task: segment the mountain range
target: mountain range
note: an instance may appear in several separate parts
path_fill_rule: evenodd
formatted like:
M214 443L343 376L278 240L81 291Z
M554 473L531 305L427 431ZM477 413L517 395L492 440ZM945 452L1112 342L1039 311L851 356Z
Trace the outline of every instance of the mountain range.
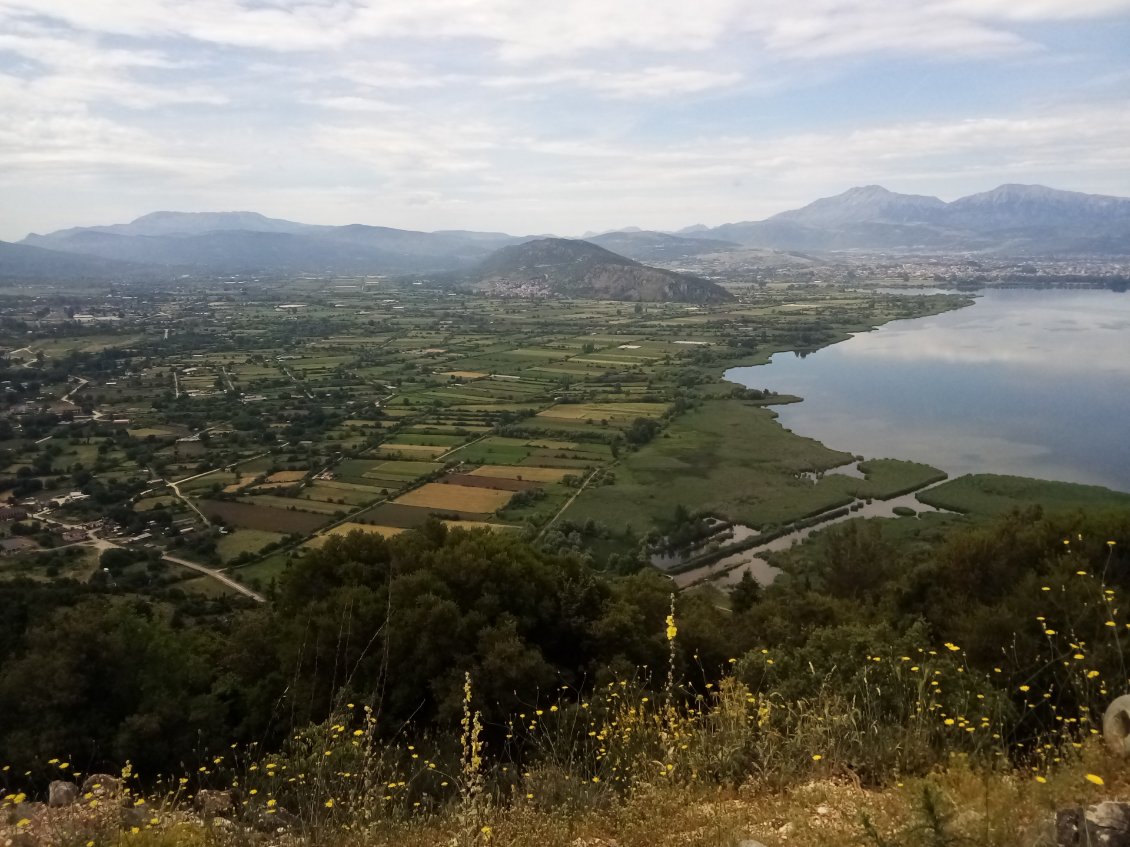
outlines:
M788 251L973 252L1015 256L1130 255L1130 199L1057 190L1040 186L1006 185L947 203L935 197L895 193L876 185L859 187L765 219L707 227L700 224L673 233L627 229L589 236L588 241L629 260L653 262L752 248ZM269 218L254 212L185 213L157 211L126 224L65 229L43 235L31 234L16 245L0 243L0 277L12 279L105 278L183 274L241 274L280 275L302 273L399 274L473 271L497 250L535 240L540 237L457 230L423 232L357 224L342 226L311 225Z
M1057 190L1040 186L1006 185L947 203L935 197L895 193L876 185L853 188L837 196L817 200L800 209L780 213L764 220L725 224L714 228L693 227L678 234L698 238L710 238L736 242L745 246L787 250L828 251L855 250L900 250L981 252L1020 256L1130 253L1130 199Z

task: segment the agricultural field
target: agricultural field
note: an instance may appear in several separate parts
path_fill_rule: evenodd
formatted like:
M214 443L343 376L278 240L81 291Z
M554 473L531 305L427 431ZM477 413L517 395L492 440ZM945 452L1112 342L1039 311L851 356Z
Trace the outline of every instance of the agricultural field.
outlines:
M354 530L392 535L437 519L455 528L526 532L549 542L555 531L590 523L597 532L650 531L680 506L759 527L785 523L864 497L885 497L935 481L934 470L909 463L865 462L866 480L820 472L853 459L781 429L771 411L719 377L727 367L764 361L776 351L815 348L885 321L952 308L960 298L909 298L787 285L734 285L737 303L710 307L541 299L500 299L457 291L425 279L336 286L306 279L270 281L189 280L164 292L143 288L61 294L75 310L100 314L110 307L119 319L94 328L75 324L56 303L44 320L36 295L14 290L0 299L8 324L39 328L0 331L0 344L12 352L2 366L14 412L0 437L6 499L70 524L91 523L117 543L182 555L263 586L308 546ZM609 541L595 538L576 543L602 557ZM206 576L185 581L219 591Z

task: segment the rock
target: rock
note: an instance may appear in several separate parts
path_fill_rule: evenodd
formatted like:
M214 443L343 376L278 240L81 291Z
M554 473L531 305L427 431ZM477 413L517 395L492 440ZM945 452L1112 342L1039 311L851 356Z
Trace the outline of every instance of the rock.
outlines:
M199 791L194 798L195 807L206 819L232 811L234 804L231 792L225 791L204 789Z
M1124 695L1117 698L1108 706L1103 718L1103 731L1104 737L1110 749L1116 754L1122 756L1130 755L1130 695Z
M1055 821L1055 841L1056 847L1075 847L1079 842L1079 838L1083 823L1083 811L1080 807L1057 811Z
M49 786L48 793L48 806L53 807L59 807L68 806L76 802L81 792L78 785L69 781L52 781Z
M1123 831L1130 834L1130 803L1108 801L1104 801L1088 809L1085 816L1088 823L1100 828Z
M1084 837L1081 843L1097 847L1130 847L1130 804L1118 802L1107 801L1088 808L1084 816Z
M1130 847L1130 803L1106 801L1085 809L1075 808L1058 811L1056 817L1056 847L1122 847Z
M102 797L120 794L122 788L122 784L119 778L106 774L92 774L85 779L82 786L82 793L84 797L89 794L95 797Z

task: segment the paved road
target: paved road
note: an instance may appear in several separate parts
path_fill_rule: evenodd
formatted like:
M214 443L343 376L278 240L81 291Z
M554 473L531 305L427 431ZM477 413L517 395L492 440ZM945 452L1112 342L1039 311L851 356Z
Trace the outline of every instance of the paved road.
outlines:
M183 558L163 554L161 559L194 571L217 581L242 595L250 598L260 603L266 602L266 598L262 595L232 578L221 571ZM109 549L128 549L108 539L93 537L89 541L67 546L78 546L83 545L92 546L96 549L102 551ZM77 525L69 524L49 516L44 511L33 516L38 519L55 524L67 529L80 529Z

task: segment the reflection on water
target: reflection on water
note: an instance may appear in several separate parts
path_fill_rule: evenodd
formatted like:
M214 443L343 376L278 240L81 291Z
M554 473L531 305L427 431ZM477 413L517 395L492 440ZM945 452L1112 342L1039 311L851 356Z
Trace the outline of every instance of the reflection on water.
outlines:
M801 395L805 402L776 408L782 425L838 449L873 458L888 457L927 461L954 475L973 472L1005 473L1104 485L1130 492L1130 295L1098 290L991 290L970 307L932 317L895 322L802 358L779 353L768 366L730 369L726 378L744 385Z

